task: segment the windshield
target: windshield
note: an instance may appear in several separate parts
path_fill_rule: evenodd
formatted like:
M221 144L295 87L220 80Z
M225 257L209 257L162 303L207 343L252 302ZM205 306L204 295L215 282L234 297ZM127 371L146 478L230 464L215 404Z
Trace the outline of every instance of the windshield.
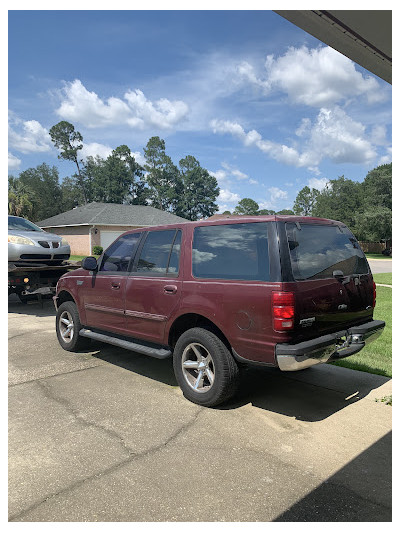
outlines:
M8 230L30 231L43 232L43 230L28 220L26 219L14 216L9 216L8 219Z
M344 276L356 274L369 274L368 264L364 254L355 238L348 228L336 225L332 226L312 224L287 223L286 227L293 275L296 280L333 278L333 270L341 270Z

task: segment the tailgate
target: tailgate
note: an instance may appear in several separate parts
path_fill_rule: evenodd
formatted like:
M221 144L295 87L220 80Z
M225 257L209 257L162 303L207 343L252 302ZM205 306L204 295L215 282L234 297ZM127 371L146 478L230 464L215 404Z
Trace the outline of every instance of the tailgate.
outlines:
M364 322L371 319L373 314L373 283L371 274L347 279L342 282L336 279L313 280L294 284L285 284L285 290L292 290L295 295L295 333L302 338L310 338L347 328Z
M310 338L350 327L371 320L373 313L373 280L366 258L357 241L348 228L339 223L330 222L330 224L312 223L286 223L287 244L289 249L292 282L285 283L285 290L293 291L295 295L295 337Z

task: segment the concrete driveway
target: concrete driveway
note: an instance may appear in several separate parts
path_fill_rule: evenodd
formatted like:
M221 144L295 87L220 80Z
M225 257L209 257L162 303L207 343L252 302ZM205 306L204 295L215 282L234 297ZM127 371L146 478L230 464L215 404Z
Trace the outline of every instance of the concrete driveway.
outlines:
M48 300L42 309L36 301L24 306L11 297L9 301L9 521L101 521L105 522L134 521L391 521L391 407L375 400L391 393L391 379L326 365L297 373L283 374L274 369L250 370L244 374L239 396L228 405L214 409L202 408L185 400L175 382L170 361L159 361L101 344L93 344L90 352L71 354L59 348L54 331L54 309Z
M369 264L372 272L373 274L382 273L388 273L392 272L392 260L390 259L368 259Z

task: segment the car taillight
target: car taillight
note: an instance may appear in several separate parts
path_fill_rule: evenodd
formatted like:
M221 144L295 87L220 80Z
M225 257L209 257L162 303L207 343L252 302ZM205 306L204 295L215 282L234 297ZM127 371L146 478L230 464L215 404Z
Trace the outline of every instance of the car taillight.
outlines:
M373 280L373 308L375 308L376 304L376 284Z
M294 325L294 308L295 300L294 293L290 292L272 292L272 310L273 324L274 330L279 331L284 331L288 330L293 329Z

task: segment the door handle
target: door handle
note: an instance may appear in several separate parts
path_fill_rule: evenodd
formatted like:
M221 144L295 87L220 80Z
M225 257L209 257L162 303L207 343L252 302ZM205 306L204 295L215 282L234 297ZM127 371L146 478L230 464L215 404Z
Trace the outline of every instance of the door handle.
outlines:
M114 289L120 289L120 283L116 282L111 282L111 288Z
M177 291L177 286L173 285L168 285L164 286L164 293L169 294L175 294Z

